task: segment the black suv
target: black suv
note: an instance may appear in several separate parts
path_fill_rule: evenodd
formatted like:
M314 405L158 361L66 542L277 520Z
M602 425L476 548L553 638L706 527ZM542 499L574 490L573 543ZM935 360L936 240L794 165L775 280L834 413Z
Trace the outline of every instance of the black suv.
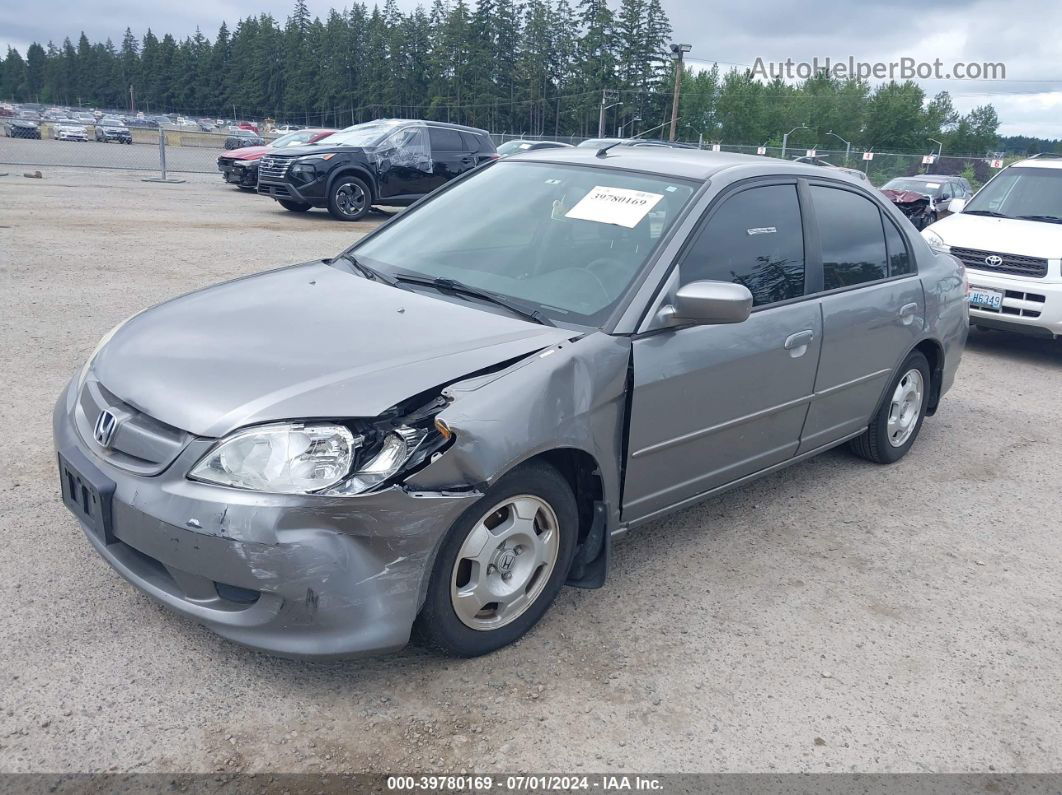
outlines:
M450 180L486 161L497 159L498 153L488 134L483 130L454 124L399 119L373 121L344 129L315 144L291 148L263 157L259 165L258 192L275 199L287 210L303 213L313 207L325 207L338 220L355 221L364 217L373 205L406 206Z

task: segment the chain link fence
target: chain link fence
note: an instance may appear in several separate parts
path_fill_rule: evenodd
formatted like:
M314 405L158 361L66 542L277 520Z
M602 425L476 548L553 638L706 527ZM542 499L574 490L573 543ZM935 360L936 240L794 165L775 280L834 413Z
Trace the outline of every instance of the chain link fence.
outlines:
M256 144L257 140L226 130L209 132L181 129L131 127L129 143L108 142L101 128L86 124L84 140L76 140L44 121L38 128L40 138L22 137L11 124L0 124L0 164L41 167L56 166L161 172L163 168L172 173L217 173L217 157L227 149ZM879 152L865 153L861 150L827 149L808 150L803 147L782 147L703 142L684 142L705 149L789 159L812 156L818 162L858 170L866 174L871 184L880 187L893 178L929 173L965 177L976 190L997 171L988 158L944 155L927 164L924 154ZM587 138L575 136L537 136L533 138L494 132L491 136L496 146L511 140L551 140L575 146ZM260 140L267 142L279 134L265 133Z

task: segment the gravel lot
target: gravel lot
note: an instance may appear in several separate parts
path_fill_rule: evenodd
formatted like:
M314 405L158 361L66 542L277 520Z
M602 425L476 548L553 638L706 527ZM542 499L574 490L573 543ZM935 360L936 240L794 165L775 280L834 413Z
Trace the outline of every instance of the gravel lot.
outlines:
M600 592L565 589L541 626L515 646L470 662L443 659L415 649L388 658L317 664L276 659L238 647L153 604L97 558L58 499L49 417L60 388L111 326L142 307L220 279L332 253L369 226L338 224L319 212L299 217L203 176L181 185L148 184L132 173L46 169L43 181L0 176L0 374L7 391L0 416L0 536L6 541L0 568L0 771L657 771L1059 771L1062 767L1062 544L1059 537L1062 345L989 333L973 335L954 389L904 462L884 469L836 451L649 526L618 545L609 584Z

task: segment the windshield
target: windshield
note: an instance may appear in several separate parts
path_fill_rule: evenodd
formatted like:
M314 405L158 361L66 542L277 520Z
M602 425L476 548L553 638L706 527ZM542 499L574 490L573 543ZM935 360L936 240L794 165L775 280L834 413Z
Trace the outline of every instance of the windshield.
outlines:
M1062 169L1034 167L1009 167L983 187L966 206L964 212L988 212L1014 218L1026 216L1045 216L1062 217Z
M310 141L317 133L313 131L304 130L290 133L282 136L274 140L270 145L271 148L284 148L284 147L304 144Z
M694 193L696 182L585 166L513 161L502 161L461 182L409 214L400 216L353 250L357 258L386 273L407 272L455 280L521 302L558 321L594 327L602 325Z
M514 140L502 144L497 147L498 154L502 156L514 154L514 153L527 150L532 148L532 143L525 141Z
M330 146L336 145L357 146L372 146L393 130L401 122L370 122L349 127L333 134L319 143Z
M882 189L917 192L925 195L938 196L941 192L942 183L938 182L934 182L910 179L897 178L889 181Z
M125 125L121 120L113 118L103 118L99 123L100 126L109 127L121 127Z

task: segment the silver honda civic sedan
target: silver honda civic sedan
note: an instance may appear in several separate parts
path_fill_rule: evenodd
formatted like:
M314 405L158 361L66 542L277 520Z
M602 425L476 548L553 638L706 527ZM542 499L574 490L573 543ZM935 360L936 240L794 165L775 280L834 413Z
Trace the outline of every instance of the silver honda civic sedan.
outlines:
M452 182L335 257L274 270L193 292L137 314L108 333L59 398L53 417L62 498L98 554L143 593L234 641L287 656L339 656L399 649L412 637L449 654L474 656L513 642L541 619L562 586L603 586L615 535L846 442L857 456L885 465L904 457L955 378L968 326L965 273L954 257L932 249L890 202L842 173L777 160L698 151L606 146L530 152L495 162Z

